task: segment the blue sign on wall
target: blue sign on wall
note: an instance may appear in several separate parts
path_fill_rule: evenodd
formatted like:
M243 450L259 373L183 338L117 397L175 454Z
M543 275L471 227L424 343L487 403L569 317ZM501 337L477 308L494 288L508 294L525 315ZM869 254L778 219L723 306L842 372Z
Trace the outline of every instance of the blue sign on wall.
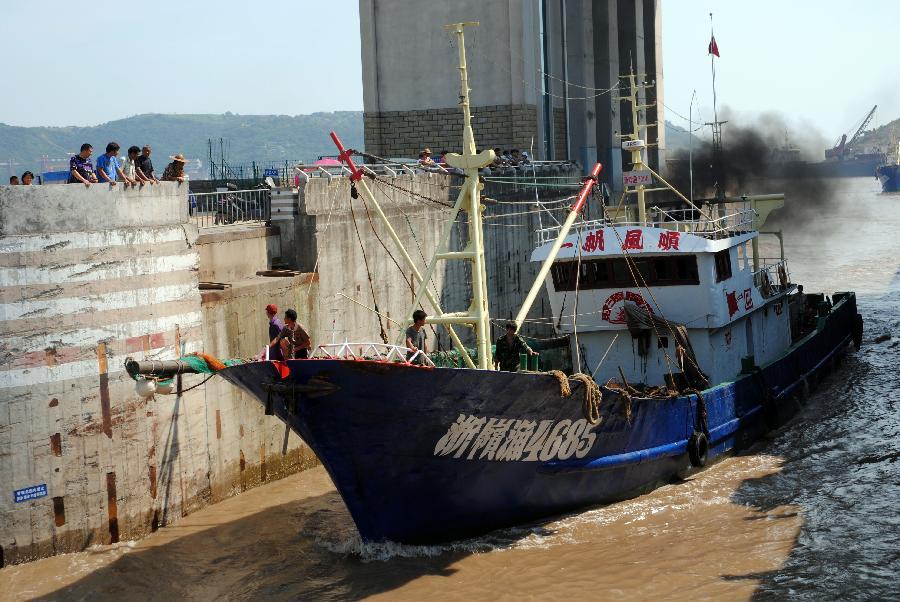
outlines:
M264 177L278 177L279 173L278 174L278 169L274 169L270 168L264 170Z
M41 484L14 491L14 499L15 503L18 503L47 496L48 492L46 484Z

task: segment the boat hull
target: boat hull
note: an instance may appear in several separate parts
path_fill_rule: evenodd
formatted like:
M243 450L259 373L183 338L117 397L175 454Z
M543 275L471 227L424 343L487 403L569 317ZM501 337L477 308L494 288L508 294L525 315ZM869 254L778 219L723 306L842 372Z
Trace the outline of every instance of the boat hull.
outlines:
M900 165L885 164L878 167L876 171L877 176L881 183L883 192L896 192L900 191Z
M841 297L816 331L794 345L785 356L753 373L694 395L666 399L626 400L615 391L603 388L599 425L589 425L583 412L583 384L572 381L571 396L562 396L558 379L546 374L421 367L380 362L330 359L290 360L287 375L271 362L259 362L226 368L218 374L258 398L270 412L288 423L316 452L343 498L364 540L427 543L451 540L595 505L627 499L691 472L688 445L693 434L706 430L710 441L709 460L750 444L766 431L789 418L799 407L794 398L849 345L857 316L854 294ZM705 406L706 424L699 418Z

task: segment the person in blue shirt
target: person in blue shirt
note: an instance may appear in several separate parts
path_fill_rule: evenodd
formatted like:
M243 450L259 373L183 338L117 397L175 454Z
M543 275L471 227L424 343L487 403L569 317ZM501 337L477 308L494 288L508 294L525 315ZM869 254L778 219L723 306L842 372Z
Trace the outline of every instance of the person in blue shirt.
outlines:
M127 186L135 183L123 172L121 163L117 156L120 146L114 142L110 142L106 148L106 153L98 158L96 164L96 172L100 183L108 182L112 186L116 186L117 174Z

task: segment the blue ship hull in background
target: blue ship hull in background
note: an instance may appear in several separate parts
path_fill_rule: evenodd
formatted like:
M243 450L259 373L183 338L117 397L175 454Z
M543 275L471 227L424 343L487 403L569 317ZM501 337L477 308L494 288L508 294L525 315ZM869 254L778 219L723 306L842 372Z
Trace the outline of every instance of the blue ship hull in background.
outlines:
M618 390L602 388L601 421L595 427L586 421L582 408L583 384L572 380L572 395L563 398L559 380L548 374L419 367L381 362L334 359L290 360L285 378L272 361L236 365L218 374L256 397L303 438L317 454L342 496L364 540L419 544L452 540L635 496L694 471L688 447L698 431L708 432L708 461L745 447L795 414L808 389L854 341L858 346L862 328L853 293L835 294L832 312L819 319L818 329L794 344L784 356L755 372L696 394L666 399L625 399Z
M882 185L883 192L887 193L900 191L900 165L896 164L886 164L879 166L876 170L876 174Z

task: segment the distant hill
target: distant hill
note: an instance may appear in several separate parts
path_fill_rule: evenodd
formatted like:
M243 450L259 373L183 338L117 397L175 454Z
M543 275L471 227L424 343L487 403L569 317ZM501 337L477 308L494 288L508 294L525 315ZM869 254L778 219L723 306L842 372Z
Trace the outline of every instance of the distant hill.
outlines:
M17 174L26 169L38 170L41 166L41 156L48 156L52 159L65 158L78 151L82 143L88 142L95 146L95 155L102 152L109 140L118 142L124 151L128 146L150 144L160 165L170 155L181 153L190 159L200 159L206 166L208 154L208 140L213 139L216 144L214 156L218 157L218 139L225 139L226 160L233 165L254 161L313 160L322 155L336 153L328 134L331 129L337 131L348 148L363 148L363 122L361 110L291 116L283 115L240 115L229 113L218 115L207 114L185 115L144 114L89 127L19 127L0 124L0 163L19 163L11 170ZM0 166L0 174L7 170Z
M665 128L666 148L672 151L689 148L691 135L687 129L676 125L668 121L665 121ZM693 135L695 148L700 145L700 139Z
M875 150L892 154L896 152L898 142L900 142L900 118L874 129L864 132L860 137L854 147L860 149L871 150Z
M328 135L330 130L338 131L348 148L364 148L362 111L341 111L292 116L280 115L195 114L191 115L144 114L89 127L19 127L0 124L0 163L14 162L13 173L40 169L42 155L57 160L77 152L83 141L94 145L96 154L100 153L109 141L117 141L125 150L128 146L149 144L153 147L158 164L162 164L168 156L179 152L191 159L200 159L205 175L208 155L208 139L215 141L214 156L218 159L218 140L224 139L226 160L232 165L290 160L311 161L322 155L333 155L335 150ZM665 126L667 148L671 151L689 148L690 135L686 129L666 121ZM872 138L886 148L890 138L890 124L878 129ZM894 122L900 137L900 120ZM0 166L0 175L8 170ZM695 135L695 146L700 143Z

